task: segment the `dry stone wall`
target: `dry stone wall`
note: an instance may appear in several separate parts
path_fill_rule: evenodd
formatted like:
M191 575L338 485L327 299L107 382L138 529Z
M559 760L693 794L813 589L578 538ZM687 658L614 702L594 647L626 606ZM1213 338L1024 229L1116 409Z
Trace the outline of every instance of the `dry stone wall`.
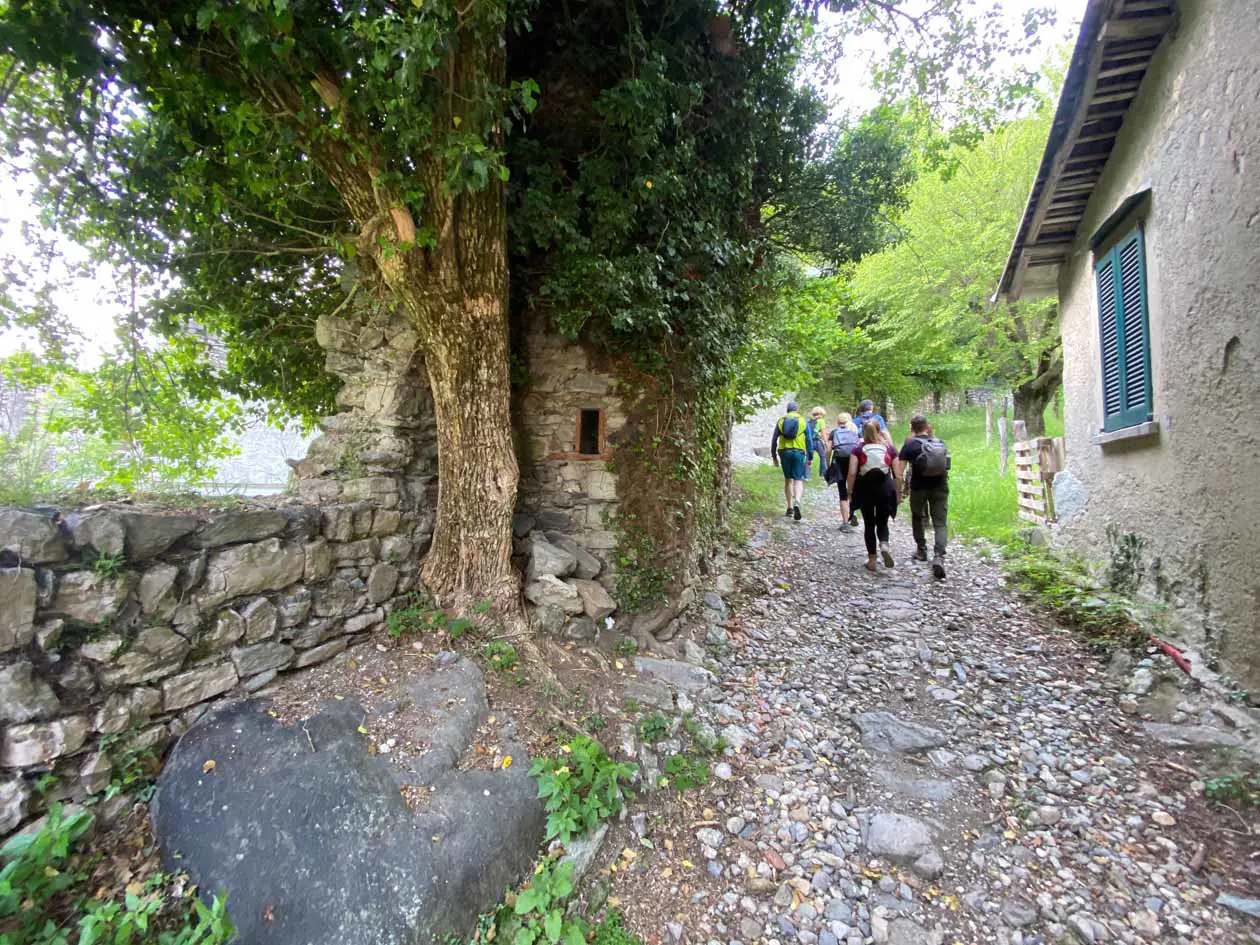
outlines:
M518 397L522 473L517 533L520 538L533 530L562 535L609 564L616 546L616 536L608 527L617 510L617 480L609 465L627 418L616 375L595 365L586 347L537 328L526 335L524 344L529 381ZM598 410L601 415L600 452L581 456L577 440L579 416L582 410Z
M108 787L116 765L132 748L161 751L216 702L264 689L280 674L321 663L385 623L388 614L416 584L417 550L431 530L427 518L403 503L397 478L376 476L338 482L338 498L322 510L295 499L281 504L196 513L115 504L77 511L0 509L0 836L14 830L39 811L33 785L44 773L56 776L49 799L81 800Z

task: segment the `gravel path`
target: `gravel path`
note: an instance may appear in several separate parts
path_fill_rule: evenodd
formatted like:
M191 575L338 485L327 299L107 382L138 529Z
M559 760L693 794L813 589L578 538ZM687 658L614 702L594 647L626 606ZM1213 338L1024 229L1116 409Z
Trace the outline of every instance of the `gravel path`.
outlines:
M718 683L695 707L696 718L713 726L732 745L707 795L704 826L677 824L700 879L698 886L665 879L641 857L645 885L625 893L663 898L664 941L838 945L942 943L1137 942L1193 943L1257 941L1257 922L1215 901L1221 891L1256 897L1255 876L1226 875L1248 851L1224 862L1200 791L1195 756L1155 743L1137 714L1127 674L1114 674L1074 636L1047 624L1003 586L997 568L966 549L950 549L947 580L934 582L924 565L912 564L907 506L893 528L894 569L867 574L860 533L838 533L833 496L808 489L805 522L770 517L744 550L732 618L709 632L718 656ZM1198 710L1187 702L1173 722Z

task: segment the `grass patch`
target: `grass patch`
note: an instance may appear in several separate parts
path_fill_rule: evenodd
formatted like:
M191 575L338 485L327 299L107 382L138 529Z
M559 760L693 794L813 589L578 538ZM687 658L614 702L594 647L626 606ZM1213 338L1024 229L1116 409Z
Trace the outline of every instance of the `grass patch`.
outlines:
M770 464L758 464L752 465L741 465L734 468L734 493L729 521L732 539L737 543L743 543L751 537L754 522L758 516L777 510L781 514L784 504L783 475L780 469Z
M1006 545L1002 567L1015 586L1051 612L1059 622L1081 632L1092 646L1105 652L1121 649L1139 649L1147 644L1148 634L1143 627L1144 615L1137 605L1126 596L1101 587L1093 580L1084 564L1079 559L1060 557L1042 548L1035 548L1021 542L1010 542Z
M1013 451L1004 477L1000 473L1000 450L995 419L991 445L985 446L984 408L970 408L963 411L930 416L935 435L947 443L951 456L949 511L948 517L951 535L967 538L984 538L1000 542L1011 539L1020 528L1028 525L1019 519ZM909 415L889 427L896 444L901 445L909 436ZM1046 436L1062 436L1063 421L1046 411Z

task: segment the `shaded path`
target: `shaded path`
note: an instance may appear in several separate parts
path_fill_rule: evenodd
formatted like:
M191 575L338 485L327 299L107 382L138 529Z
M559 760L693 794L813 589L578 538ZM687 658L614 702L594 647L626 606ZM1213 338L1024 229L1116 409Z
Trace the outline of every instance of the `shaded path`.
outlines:
M688 854L706 875L663 938L702 942L771 942L825 945L877 943L1240 942L1255 932L1252 921L1215 903L1219 885L1238 882L1195 861L1199 838L1186 805L1204 807L1189 785L1189 760L1143 736L1142 723L1117 708L1124 685L1072 635L1043 623L1003 587L997 568L964 549L951 549L948 580L935 582L923 564L912 564L908 507L892 528L897 568L868 575L860 533L838 533L833 495L808 490L806 521L795 524L771 517L745 548L726 652L718 658L720 692L695 709L737 748L702 804L709 805L707 826L687 831Z

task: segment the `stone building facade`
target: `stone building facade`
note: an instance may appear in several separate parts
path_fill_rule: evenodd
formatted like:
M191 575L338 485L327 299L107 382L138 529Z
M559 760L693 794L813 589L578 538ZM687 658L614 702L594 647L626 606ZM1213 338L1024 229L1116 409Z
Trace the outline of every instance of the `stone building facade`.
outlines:
M1057 539L1094 558L1108 548L1106 567L1114 583L1167 601L1184 643L1257 692L1260 688L1260 481L1254 469L1260 435L1260 179L1253 166L1260 158L1260 65L1254 42L1260 31L1260 7L1248 0L1183 0L1173 3L1090 2L1044 159L1001 288L1010 295L1056 292L1060 301L1065 360L1066 471L1056 480Z

